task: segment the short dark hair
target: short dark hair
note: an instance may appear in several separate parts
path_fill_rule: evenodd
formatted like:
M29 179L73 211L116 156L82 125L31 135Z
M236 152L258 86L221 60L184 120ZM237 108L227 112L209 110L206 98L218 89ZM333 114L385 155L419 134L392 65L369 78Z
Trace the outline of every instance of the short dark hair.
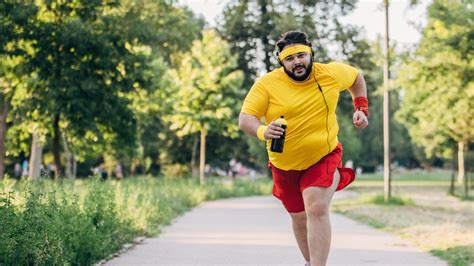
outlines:
M276 48L278 52L282 51L284 47L290 44L303 44L308 46L311 47L311 43L309 42L308 37L305 32L295 31L288 31L281 35L280 39L276 42Z

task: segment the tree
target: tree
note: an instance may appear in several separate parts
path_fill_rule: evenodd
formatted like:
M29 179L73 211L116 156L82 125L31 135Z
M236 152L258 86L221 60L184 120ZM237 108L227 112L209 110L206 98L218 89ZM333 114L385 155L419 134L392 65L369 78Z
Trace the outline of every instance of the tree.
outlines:
M182 55L177 68L170 70L170 76L175 80L175 85L171 89L165 100L165 104L170 105L170 113L163 118L170 124L170 128L177 131L178 137L200 133L200 182L204 184L204 175L206 136L209 132L217 132L225 136L236 136L238 128L235 119L238 108L243 97L241 86L243 79L242 72L236 71L237 63L237 58L231 55L227 43L217 36L216 32L212 30L205 30L202 39L194 42L191 51Z
M428 25L424 28L422 39L415 51L408 59L400 74L398 81L405 94L402 107L397 114L399 118L407 127L414 142L424 147L426 152L429 157L451 139L458 143L458 180L468 182L464 177L464 149L474 138L474 82L472 78L474 72L473 61L474 45L472 41L474 35L473 6L464 1L435 0L428 8ZM466 197L468 192L466 187Z
M10 155L29 154L24 148L32 143L31 151L37 150L36 144L44 145L46 152L52 150L57 170L56 177L63 173L62 162L66 163L66 173L73 175L76 161L90 161L90 157L102 157L102 153L106 152L114 157L130 157L130 161L136 161L134 151L144 147L145 154L139 158L140 163L151 154L156 157L160 144L157 133L163 129L157 97L166 86L158 73L164 72L170 67L172 55L176 52L189 50L193 39L199 37L204 21L185 8L177 7L170 1L123 0L119 1L77 1L71 2L49 1L10 1L0 4L0 28L2 35L0 42L0 82L2 90L3 125L0 131L1 145L5 143L2 136L7 136ZM6 134L7 121L15 132ZM13 98L17 104L10 104ZM17 88L23 88L19 94ZM41 141L35 141L37 136Z
M255 33L255 25L256 21L250 19L255 17L252 10L249 6L248 1L239 1L239 3L229 4L225 9L223 15L222 25L220 25L219 30L222 37L224 39L228 42L231 48L231 52L238 55L237 57L238 69L245 73L243 85L246 88L250 88L256 76L258 68L254 62L256 58L256 48L258 39Z
M92 144L96 142L106 142L115 147L125 148L133 146L136 138L135 129L136 122L129 106L131 101L127 95L141 89L144 85L143 72L146 68L147 48L142 42L147 36L126 26L128 21L125 20L127 13L122 14L116 11L119 6L116 2L88 1L76 2L50 2L40 3L36 29L32 37L35 41L32 46L35 52L29 62L29 69L36 74L34 83L28 90L32 96L28 105L31 110L38 110L41 115L52 118L52 144L57 178L62 175L61 153L61 144L64 135L64 143L71 147L63 147L74 152L76 145L86 140L86 144Z
M8 128L7 124L12 106L11 102L18 88L22 86L28 75L28 71L23 68L21 64L27 60L31 43L28 38L32 28L31 22L35 17L38 11L31 1L4 1L0 6L0 32L2 37L0 39L0 181L4 176L5 142Z
M161 99L165 97L167 90L172 84L170 76L166 73L168 69L176 67L172 59L176 54L189 51L193 41L201 37L201 33L204 23L203 18L198 18L188 9L176 6L172 3L167 1L157 1L141 0L139 1L126 1L124 9L129 10L127 17L131 19L126 25L134 31L146 32L147 40L152 50L147 62L149 66L144 74L147 85L145 90L141 90L132 95L132 107L137 123L137 147L130 153L118 151L115 156L129 164L133 163L133 169L142 169L147 173L159 174L162 163L181 163L187 152L187 145L181 145L180 141L174 132L169 130L161 117L167 112L166 106L161 104ZM181 146L185 149L176 149ZM137 21L137 17L143 18Z

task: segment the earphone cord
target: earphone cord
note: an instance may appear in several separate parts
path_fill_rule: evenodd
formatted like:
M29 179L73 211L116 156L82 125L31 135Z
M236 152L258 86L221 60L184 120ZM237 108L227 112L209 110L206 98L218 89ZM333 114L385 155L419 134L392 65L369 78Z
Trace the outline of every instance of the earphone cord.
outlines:
M327 137L328 151L328 155L331 151L331 149L329 141L329 137L328 120L329 110L327 102L325 98L325 96L321 87L314 74L313 77L315 81L317 84L318 88L320 91L323 97L324 103L325 101L326 109L326 125Z

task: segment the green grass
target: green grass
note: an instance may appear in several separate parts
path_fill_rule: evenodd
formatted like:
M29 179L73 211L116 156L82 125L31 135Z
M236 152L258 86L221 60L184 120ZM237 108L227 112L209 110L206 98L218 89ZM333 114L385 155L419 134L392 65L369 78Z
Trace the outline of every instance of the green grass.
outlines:
M474 201L474 196L470 196L466 197L464 196L459 197L461 198L461 200L465 201L469 201L470 202Z
M448 194L450 182L450 173L425 173L421 172L404 176L394 175L392 182L392 199L386 204L383 196L384 186L382 174L366 175L358 176L354 184L349 187L349 191L358 192L354 198L333 201L332 210L379 229L400 235L422 249L444 260L450 265L472 265L474 261L474 240L472 236L474 229L474 217L472 199L464 199L458 196L454 197ZM464 188L456 185L456 194L460 196Z
M379 205L394 205L399 206L410 205L414 205L414 203L412 199L405 197L404 198L402 197L393 196L388 199L388 201L385 201L385 199L384 195L375 195L377 196L373 196L368 203L373 203Z
M431 180L440 180L449 181L451 176L451 172L447 171L439 171L429 172L421 170L417 171L413 171L402 173L392 173L391 175L393 180L412 180L416 181L416 180L420 181L420 180L424 181ZM373 174L371 173L369 174L362 174L357 176L358 179L363 180L383 180L383 173L377 173Z
M186 179L178 179L172 180L147 177L125 179L119 182L115 181L102 182L98 179L82 180L63 180L59 182L47 181L30 182L26 181L16 182L7 179L0 183L0 219L3 223L0 227L0 265L57 265L61 264L90 265L119 250L126 243L130 243L136 236L151 236L159 234L161 227L169 223L179 215L203 201L230 197L267 194L271 194L271 182L267 179L254 182L225 182L221 179L208 179L206 185L200 186L196 180Z
M471 246L459 246L447 248L446 250L432 250L431 252L435 255L447 261L448 261L450 266L468 266L473 265L470 263L474 262L474 245L469 245Z

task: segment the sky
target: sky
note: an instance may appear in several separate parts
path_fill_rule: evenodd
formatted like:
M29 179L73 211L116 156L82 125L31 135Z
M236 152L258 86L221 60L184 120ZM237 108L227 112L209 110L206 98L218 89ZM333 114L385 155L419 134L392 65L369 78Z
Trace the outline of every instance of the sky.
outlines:
M414 8L409 8L409 0L392 0L390 5L389 32L392 39L396 41L401 45L408 45L413 44L419 41L421 35L414 25L426 25L426 9L431 0L422 0L420 4ZM378 34L385 36L384 20L384 13L381 4L384 0L359 0L356 9L349 15L341 18L340 21L345 24L351 24L360 26L365 29L365 33L369 40L374 40ZM224 7L229 1L205 0L179 0L180 4L189 6L195 13L203 15L210 26L215 26L216 17L221 14Z

